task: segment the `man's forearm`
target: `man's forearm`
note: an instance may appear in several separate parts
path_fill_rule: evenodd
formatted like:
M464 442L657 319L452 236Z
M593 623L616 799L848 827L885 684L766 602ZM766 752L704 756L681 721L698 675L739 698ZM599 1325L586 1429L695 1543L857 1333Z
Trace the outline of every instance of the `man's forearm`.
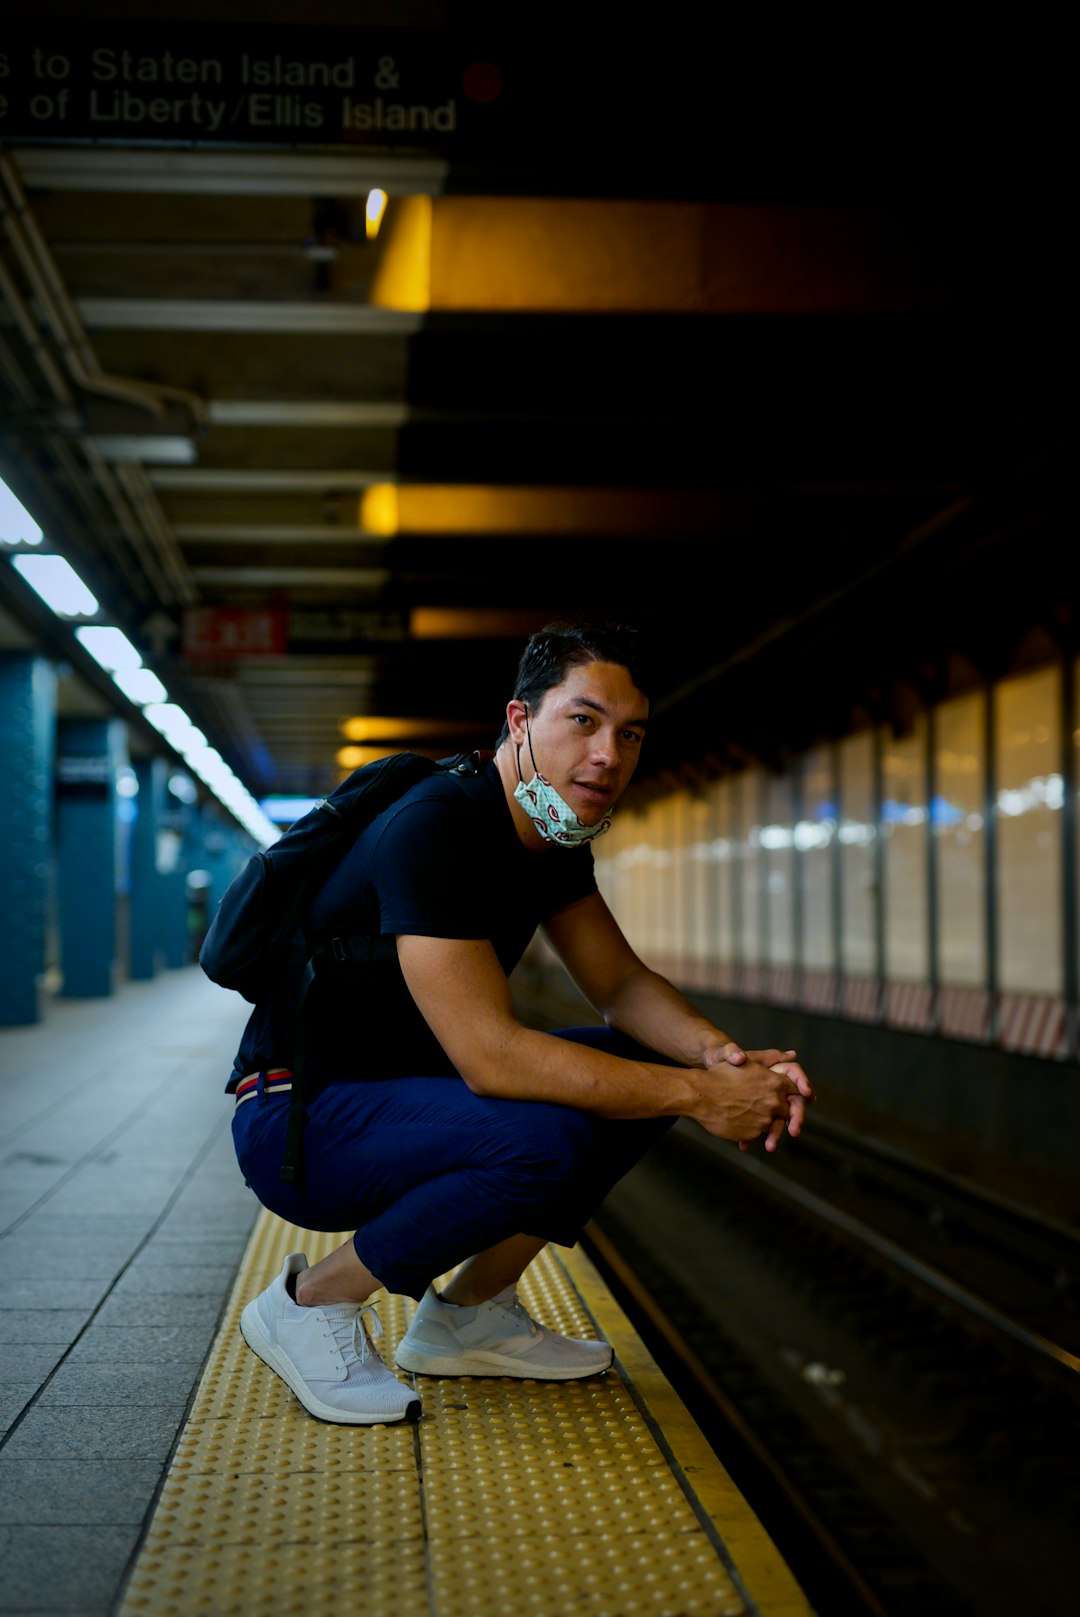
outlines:
M607 1005L600 1007L608 1025L630 1036L649 1049L687 1066L700 1066L707 1048L732 1041L688 1001L667 979L643 966L623 978Z
M627 1059L514 1024L505 1039L473 1053L472 1063L461 1073L474 1092L495 1097L564 1104L614 1119L684 1116L695 1120L715 1136L738 1141L750 1140L771 1129L782 1130L790 1118L794 1083L750 1060L738 1067L722 1061L709 1068L691 1065L669 1065Z

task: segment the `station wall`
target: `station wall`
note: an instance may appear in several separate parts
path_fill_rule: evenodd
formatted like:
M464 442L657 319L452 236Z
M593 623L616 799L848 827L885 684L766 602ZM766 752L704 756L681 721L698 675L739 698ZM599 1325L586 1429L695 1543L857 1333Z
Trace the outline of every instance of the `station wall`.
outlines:
M903 731L868 724L771 769L756 761L709 781L677 787L624 808L595 852L599 886L637 953L715 1015L736 1037L813 1049L828 1066L828 1086L853 1122L902 1126L940 1156L968 1159L982 1175L993 1166L1062 1187L1073 1178L1069 1142L1080 1119L1075 1068L1078 1054L1076 728L1080 667L1070 662L1044 665L923 708Z
M1075 944L1076 892L1065 872L1075 870L1076 816L1066 813L1066 781L1074 778L1062 668L1054 665L1011 678L920 713L906 734L870 726L807 752L776 773L757 763L699 786L670 792L616 817L611 833L595 847L598 882L633 946L651 964L688 988L737 991L739 995L1063 1060L1077 1056Z

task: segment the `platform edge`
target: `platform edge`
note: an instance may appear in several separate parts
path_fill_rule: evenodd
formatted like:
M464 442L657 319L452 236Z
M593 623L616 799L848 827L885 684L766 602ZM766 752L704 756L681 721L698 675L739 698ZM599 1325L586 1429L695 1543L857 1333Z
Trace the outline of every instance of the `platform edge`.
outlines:
M776 1546L613 1295L602 1275L580 1246L557 1249L556 1255L628 1376L647 1414L660 1430L686 1485L728 1552L736 1574L750 1600L754 1617L816 1617L815 1611Z

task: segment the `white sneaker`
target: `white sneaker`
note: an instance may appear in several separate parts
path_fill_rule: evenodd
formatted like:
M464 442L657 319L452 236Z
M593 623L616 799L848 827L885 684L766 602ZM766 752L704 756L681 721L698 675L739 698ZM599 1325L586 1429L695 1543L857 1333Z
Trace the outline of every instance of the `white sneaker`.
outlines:
M421 1411L420 1399L386 1367L368 1335L367 1324L370 1320L372 1336L377 1339L383 1330L373 1304L343 1304L301 1307L291 1299L285 1283L308 1266L304 1253L287 1256L280 1274L267 1289L245 1306L240 1321L241 1332L251 1349L284 1380L308 1411L324 1421L347 1424L374 1424L417 1419Z
M514 1285L490 1300L474 1306L446 1304L431 1286L419 1304L410 1325L397 1348L396 1363L401 1369L431 1375L507 1376L525 1379L559 1380L576 1379L607 1370L613 1360L611 1346L601 1341L565 1338L534 1321L518 1301Z

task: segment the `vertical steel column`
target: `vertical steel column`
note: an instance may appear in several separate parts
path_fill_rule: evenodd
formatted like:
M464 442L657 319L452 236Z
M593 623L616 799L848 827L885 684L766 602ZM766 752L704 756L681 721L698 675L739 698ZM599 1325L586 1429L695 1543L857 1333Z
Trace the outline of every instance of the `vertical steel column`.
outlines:
M985 905L986 986L988 994L990 1042L997 1045L999 1039L1001 1016L998 987L997 860L996 779L997 753L995 731L995 685L987 684L984 691L984 752L985 764L983 788L985 848L984 861Z
M731 843L733 851L731 889L732 961L731 978L736 996L742 998L745 994L743 922L743 889L744 868L747 846L742 837L742 794L738 784L738 773L733 776L730 800L731 806Z
M704 935L706 942L703 966L705 976L701 986L709 985L715 987L719 965L720 914L718 861L716 845L720 838L717 785L713 778L706 785L708 812L705 834L708 852L702 872L704 887Z
M833 812L833 830L831 840L831 858L830 862L834 972L833 1014L844 1015L844 984L845 980L843 946L843 886L842 845L840 839L841 814L839 752L839 742L831 741L829 747Z
M794 1004L802 1007L804 1001L805 939L802 849L798 847L798 828L803 820L805 755L795 762L791 770L792 786L791 810L792 832L791 860L792 902Z
M925 767L927 806L927 946L928 976L931 996L930 1015L930 1030L936 1034L940 1029L941 1020L940 948L939 943L937 768L937 705L927 704Z
M882 752L882 725L876 722L872 729L872 775L871 800L874 823L873 865L874 917L874 970L877 981L876 992L876 1021L884 1022L886 1012L885 937L886 924L884 866Z
M40 986L45 966L46 926L51 839L53 758L55 743L55 673L51 664L33 652L0 653L0 756L4 758L6 790L0 799L0 913L5 919L0 931L0 1025L23 1025L37 1022L41 1017Z
M760 760L757 768L756 817L759 835L756 865L757 883L756 903L759 930L757 978L757 998L773 1002L773 970L771 950L771 921L769 904L767 854L760 833L767 821L768 795L768 780L765 766Z
M1061 771L1063 787L1062 816L1062 881L1064 977L1063 986L1067 1020L1066 1056L1075 1059L1080 1051L1080 1009L1078 1005L1078 945L1077 882L1078 878L1076 793L1077 785L1075 728L1077 724L1076 697L1077 668L1071 656L1065 656L1062 663L1062 702Z

